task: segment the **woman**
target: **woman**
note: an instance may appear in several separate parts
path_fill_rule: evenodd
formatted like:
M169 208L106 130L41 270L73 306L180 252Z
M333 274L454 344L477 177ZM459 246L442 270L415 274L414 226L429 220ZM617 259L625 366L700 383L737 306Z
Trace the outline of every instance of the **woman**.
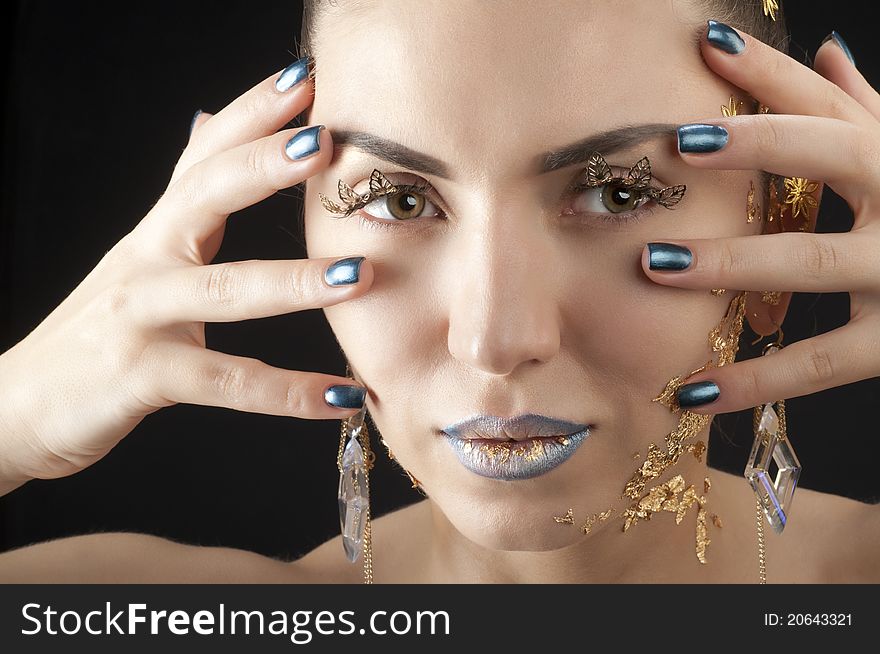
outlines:
M529 3L415 3L345 2L306 8L303 44L315 63L313 80L302 60L263 81L215 115L199 114L165 195L42 325L0 358L4 413L0 417L0 488L5 493L29 480L73 474L107 454L145 415L179 401L304 418L346 419L340 445L346 532L292 563L231 549L196 547L138 534L94 534L33 545L0 555L0 579L20 581L478 582L752 582L762 579L766 558L772 582L877 581L877 507L801 488L791 522L756 549L756 495L742 477L707 469L705 451L710 417L878 375L876 235L880 98L858 72L838 35L820 48L811 71L764 42L782 43L780 9L680 0L672 3L552 3L536 12ZM204 322L255 318L322 306L355 378L284 370L204 349ZM229 214L306 179L305 223L309 260L212 265ZM777 338L793 291L851 291L853 320L843 329L786 346L768 358L732 364L744 319L756 333ZM368 409L386 447L427 499L369 522L365 498L363 408ZM830 184L856 211L852 233L812 235L822 183ZM789 179L777 203L761 170ZM311 127L275 132L305 110ZM858 528L860 541L842 550L839 535ZM787 519L788 503L770 521Z

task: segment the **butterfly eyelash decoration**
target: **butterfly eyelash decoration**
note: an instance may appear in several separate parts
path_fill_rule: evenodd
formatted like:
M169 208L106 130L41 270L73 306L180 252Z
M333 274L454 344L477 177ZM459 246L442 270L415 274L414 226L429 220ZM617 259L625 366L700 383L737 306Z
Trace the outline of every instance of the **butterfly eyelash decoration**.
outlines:
M642 157L636 164L631 167L625 177L614 177L610 167L600 153L595 152L589 157L585 173L587 180L574 190L596 187L615 182L627 188L639 191L665 208L669 209L681 200L686 190L686 185L676 185L659 189L649 186L652 178L650 161L647 156Z
M318 193L321 204L328 212L341 215L333 217L341 218L346 217L356 210L365 206L374 200L385 195L396 193L401 190L407 190L414 188L408 185L398 187L385 177L378 169L374 169L370 175L369 190L362 195L357 193L341 179L338 182L338 194L344 204L341 206L335 203L322 193Z

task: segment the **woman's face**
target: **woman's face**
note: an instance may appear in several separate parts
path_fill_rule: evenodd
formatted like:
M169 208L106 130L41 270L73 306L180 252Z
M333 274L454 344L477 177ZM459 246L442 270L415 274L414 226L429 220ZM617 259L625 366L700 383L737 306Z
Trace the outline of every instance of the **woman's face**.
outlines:
M693 371L712 358L707 335L721 320L733 295L672 288L649 281L639 261L647 241L757 234L764 222L746 223L746 197L757 172L702 170L687 166L677 154L674 126L720 116L731 95L743 101L740 113L752 113L749 98L710 71L702 61L695 35L707 18L686 1L495 3L444 0L346 3L328 9L318 22L316 94L309 122L328 126L336 141L336 155L329 168L307 182L306 233L309 257L365 255L375 267L375 281L367 295L324 310L355 375L368 387L368 409L398 461L416 477L435 504L462 534L485 547L547 551L584 537L580 530L553 529L552 515L595 513L615 504L651 441L661 443L679 419L654 399L672 377ZM460 462L441 429L475 414L508 417L531 412L592 426L588 438L560 465L530 478L504 479L479 475ZM687 185L683 199L671 211L651 200L627 220L618 196L603 201L600 188L570 194L566 188L585 177L586 156L597 149L619 177L645 155L651 162L654 186ZM433 192L406 196L415 206L410 213L382 197L346 218L334 219L319 202L319 191L338 203L338 179L365 193L374 167L396 184L432 184ZM624 126L622 137L586 145L586 153L543 171L546 154ZM381 149L339 144L341 131L363 132L394 144ZM657 137L638 136L637 125L659 123L672 126Z

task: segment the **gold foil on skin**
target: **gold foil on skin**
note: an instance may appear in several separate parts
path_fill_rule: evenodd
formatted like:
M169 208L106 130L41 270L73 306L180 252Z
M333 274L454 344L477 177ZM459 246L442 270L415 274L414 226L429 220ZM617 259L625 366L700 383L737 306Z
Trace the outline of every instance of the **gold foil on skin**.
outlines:
M553 516L554 521L561 524L567 524L574 525L573 509L569 508L565 516Z
M686 410L682 411L676 400L675 390L684 382L680 375L668 382L659 396L655 399L675 413L680 412L679 426L665 438L665 451L653 443L648 443L648 457L625 485L624 495L637 501L624 511L624 533L640 519L649 520L651 515L658 510L676 511L676 524L680 523L689 507L695 503L699 504L695 542L695 552L700 563L706 564L706 548L711 541L708 537L706 525L705 496L697 496L692 485L685 490L680 501L676 496L685 482L680 474L665 483L655 486L643 495L647 481L659 476L678 461L683 452L691 451L699 462L705 450L705 443L701 441L686 445L684 441L701 431L711 422L712 415L695 414ZM742 330L745 308L746 291L742 291L732 299L723 320L709 332L708 340L712 351L718 354L716 363L710 361L687 377L713 366L727 365L735 359ZM703 481L707 493L712 484L707 476Z
M583 525L582 530L585 535L589 534L596 522L604 522L612 515L613 509L611 507L605 511L588 516Z

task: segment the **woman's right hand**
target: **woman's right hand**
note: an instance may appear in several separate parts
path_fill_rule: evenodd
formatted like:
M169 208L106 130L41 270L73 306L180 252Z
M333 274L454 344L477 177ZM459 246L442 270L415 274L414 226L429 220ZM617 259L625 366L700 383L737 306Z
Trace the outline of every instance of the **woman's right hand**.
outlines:
M32 478L54 478L72 474L99 460L147 415L171 404L188 403L231 408L243 411L317 419L346 418L362 405L365 388L326 394L355 408L334 408L324 395L334 385L352 386L347 377L279 369L252 358L224 354L206 348L204 323L236 321L328 306L363 295L373 282L371 263L356 257L333 269L338 285L331 285L324 276L337 259L255 260L208 265L219 249L228 215L300 182L326 167L333 155L329 131L319 127L279 130L311 104L315 87L303 68L288 67L281 79L301 81L285 91L276 87L277 74L255 86L215 115L200 114L164 194L144 218L106 254L78 287L22 341L0 356L0 496ZM319 151L309 155L310 146L318 143ZM358 281L346 283L346 271Z

